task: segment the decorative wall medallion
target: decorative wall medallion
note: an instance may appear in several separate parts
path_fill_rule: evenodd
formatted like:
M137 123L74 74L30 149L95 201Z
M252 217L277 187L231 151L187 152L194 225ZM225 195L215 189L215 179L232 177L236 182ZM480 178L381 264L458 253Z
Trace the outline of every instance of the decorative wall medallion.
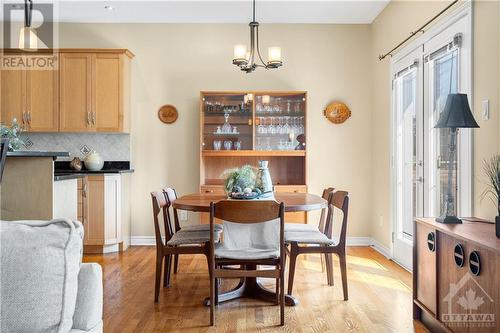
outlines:
M164 105L159 109L158 114L159 119L164 123L169 124L173 123L177 120L178 116L178 112L174 105Z
M351 112L347 106L343 103L339 102L332 102L325 108L324 113L325 117L333 123L336 124L340 124L346 121L351 116Z

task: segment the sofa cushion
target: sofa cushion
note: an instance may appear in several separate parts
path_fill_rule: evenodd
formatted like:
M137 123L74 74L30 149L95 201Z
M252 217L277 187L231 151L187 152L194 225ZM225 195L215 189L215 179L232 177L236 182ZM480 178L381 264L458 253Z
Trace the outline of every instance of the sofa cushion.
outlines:
M103 294L102 271L101 266L96 263L83 263L80 267L78 278L78 291L74 316L73 317L73 328L82 330L83 331L90 331L94 328L99 326L102 321L103 305Z
M0 332L67 332L72 328L78 285L78 275L82 254L83 228L80 222L74 222L64 219L49 221L16 221L12 222L0 221L0 236L1 266L0 277L1 281L0 300Z

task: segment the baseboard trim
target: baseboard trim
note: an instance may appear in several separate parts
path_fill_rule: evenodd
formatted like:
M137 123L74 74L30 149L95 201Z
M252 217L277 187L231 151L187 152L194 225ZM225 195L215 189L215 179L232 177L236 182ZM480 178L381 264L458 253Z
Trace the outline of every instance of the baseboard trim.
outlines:
M376 251L383 255L384 256L388 259L392 259L391 253L390 249L386 247L379 242L375 239L372 238L371 241L370 247L371 247Z

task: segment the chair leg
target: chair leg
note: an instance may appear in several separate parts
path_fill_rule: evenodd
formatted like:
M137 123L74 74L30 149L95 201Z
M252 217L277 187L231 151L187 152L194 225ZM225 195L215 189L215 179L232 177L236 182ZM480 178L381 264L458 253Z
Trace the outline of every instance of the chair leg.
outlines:
M179 254L175 254L174 257L174 274L177 274L178 270L178 266Z
M165 262L164 271L164 279L163 286L166 287L170 287L170 283L171 265L171 259L172 255L166 255L164 258Z
M285 321L285 285L284 281L285 265L282 266L284 267L281 267L279 283L280 283L280 326L283 326Z
M327 281L329 286L333 286L334 284L333 265L333 261L332 254L328 253L325 253L324 255L325 259L327 275Z
M280 280L278 277L275 282L276 282L276 297L275 301L276 305L279 305L280 297L281 293L280 295L281 288L280 290Z
M220 279L215 279L215 287L214 285L215 293L215 305L219 305L219 294L220 280L222 279L218 278Z
M345 252L343 253L339 253L340 270L341 270L342 283L343 289L344 301L347 301L348 299L348 289L347 280L346 261L346 257Z
M293 286L295 270L297 255L296 251L294 249L293 244L290 251L289 276L288 283L288 295L292 295Z
M156 266L155 279L155 289L154 302L158 304L160 285L161 281L162 265L163 261L163 257L159 257L157 254Z
M215 288L216 280L213 273L212 273L210 277L210 326L214 326L215 322Z

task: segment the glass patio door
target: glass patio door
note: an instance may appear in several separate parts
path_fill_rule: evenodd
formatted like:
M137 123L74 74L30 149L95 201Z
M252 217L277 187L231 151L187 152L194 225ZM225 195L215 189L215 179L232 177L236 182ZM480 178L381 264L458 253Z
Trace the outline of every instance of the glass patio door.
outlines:
M422 124L423 116L421 99L422 72L419 66L421 51L416 50L394 64L393 69L393 127L393 164L395 213L394 211L395 222L393 232L393 249L394 259L405 267L411 268L413 229L413 222L416 216L422 216L423 212L423 142L422 138L423 130Z
M415 217L438 217L442 211L446 196L448 170L453 169L452 191L455 195L456 211L457 216L470 216L472 205L471 129L461 129L457 140L457 155L450 161L448 150L450 134L449 129L434 129L450 93L470 93L471 69L471 23L470 12L465 12L458 16L447 26L420 44L415 44L414 49L394 58L392 62L392 127L392 213L393 225L392 240L393 244L392 253L393 259L408 269L412 268L413 229Z

